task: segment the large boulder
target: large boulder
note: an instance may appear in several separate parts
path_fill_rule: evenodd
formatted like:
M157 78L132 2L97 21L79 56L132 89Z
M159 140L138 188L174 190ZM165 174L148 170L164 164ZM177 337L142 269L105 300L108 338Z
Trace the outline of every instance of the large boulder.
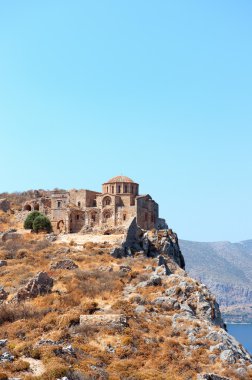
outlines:
M74 261L70 259L64 259L66 260L61 260L57 262L51 264L51 269L61 269L70 270L77 269L78 267L78 265L74 263Z
M14 230L10 230L6 232L1 235L1 238L3 242L5 242L9 240L14 240L18 239L22 237L21 234L18 233Z
M15 300L20 301L31 298L34 298L40 295L48 294L53 286L53 279L45 272L39 272L35 277L30 280L26 286L19 289L16 295Z
M1 198L0 201L0 210L5 211L3 212L7 212L10 208L10 202L5 198Z
M105 326L106 327L120 328L121 327L127 327L128 325L126 316L121 314L105 314L101 315L95 314L97 315L92 314L94 315L81 315L80 318L80 326L86 326L101 327Z
M200 374L197 376L197 380L231 380L231 379L211 373L207 373L205 374Z

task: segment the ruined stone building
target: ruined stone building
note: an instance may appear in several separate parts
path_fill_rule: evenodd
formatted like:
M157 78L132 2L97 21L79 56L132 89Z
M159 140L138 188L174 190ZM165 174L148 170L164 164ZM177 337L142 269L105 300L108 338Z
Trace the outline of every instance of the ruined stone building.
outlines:
M66 233L91 231L115 229L126 227L134 217L137 223L142 229L165 228L165 221L159 218L158 204L152 199L150 195L139 195L139 185L129 178L125 176L117 176L102 184L102 192L86 190L52 191L41 195L38 193L36 197L29 202L26 202L23 207L24 211L30 211L37 210L48 216L52 224L55 233Z

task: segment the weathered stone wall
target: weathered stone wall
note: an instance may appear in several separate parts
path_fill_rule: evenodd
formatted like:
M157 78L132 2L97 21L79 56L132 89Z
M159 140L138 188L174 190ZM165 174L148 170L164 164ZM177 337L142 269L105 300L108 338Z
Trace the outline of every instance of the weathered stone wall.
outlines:
M95 207L96 205L96 198L99 193L94 191L86 190L70 190L70 202L82 209L88 207Z
M103 193L87 190L85 190L55 191L50 192L50 196L43 194L43 197L37 197L25 203L23 209L26 213L35 210L37 210L47 215L50 219L52 224L53 230L56 234L61 233L77 232L99 227L101 230L113 228L127 227L130 220L135 217L137 218L137 224L143 229L149 229L153 228L157 225L158 215L158 205L149 195L143 196L138 196L138 185L126 177L119 176L118 182L107 183L103 184ZM125 178L125 182L120 180Z
M137 197L136 199L137 211L137 223L141 228L146 230L154 228L157 220L158 218L158 204L152 200L150 196L146 196Z
M70 221L70 232L73 233L79 232L83 227L83 225L85 222L85 212L82 210L75 209L77 210L71 210Z
M0 199L0 210L5 211L3 212L7 212L10 208L10 203L7 199L3 198L5 199Z
M56 193L52 194L51 202L51 221L53 229L53 230L56 234L61 233L69 233L70 231L70 224L69 211L68 207L70 199L70 196L68 192L58 192L60 193Z

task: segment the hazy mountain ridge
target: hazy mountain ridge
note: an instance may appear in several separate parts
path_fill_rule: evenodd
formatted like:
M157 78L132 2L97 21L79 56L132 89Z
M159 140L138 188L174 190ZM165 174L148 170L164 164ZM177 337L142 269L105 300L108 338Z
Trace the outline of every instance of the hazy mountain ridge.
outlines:
M241 320L248 322L252 320L252 308L250 313L248 313L248 306L252 305L252 240L248 240L237 243L225 242L196 242L180 240L180 247L185 257L186 265L186 269L190 275L197 278L208 286L216 295L225 315L225 307L229 307L228 319L233 320L230 316L230 310L239 308L242 315L242 305L247 306L244 310L246 314L246 319ZM241 315L241 318L245 317Z

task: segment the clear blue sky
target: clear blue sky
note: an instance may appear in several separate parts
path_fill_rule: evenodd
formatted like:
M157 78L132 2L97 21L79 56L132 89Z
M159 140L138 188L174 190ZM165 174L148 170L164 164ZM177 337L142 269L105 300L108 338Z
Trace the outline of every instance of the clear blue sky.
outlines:
M99 190L102 182L115 175L124 174L139 182L141 193L150 193L160 206L160 213L181 238L202 241L226 240L235 241L252 238L251 220L252 212L252 55L252 0L170 1L166 0L88 1L45 0L41 1L1 1L0 8L0 115L1 166L0 191L20 191L33 188L86 188Z

